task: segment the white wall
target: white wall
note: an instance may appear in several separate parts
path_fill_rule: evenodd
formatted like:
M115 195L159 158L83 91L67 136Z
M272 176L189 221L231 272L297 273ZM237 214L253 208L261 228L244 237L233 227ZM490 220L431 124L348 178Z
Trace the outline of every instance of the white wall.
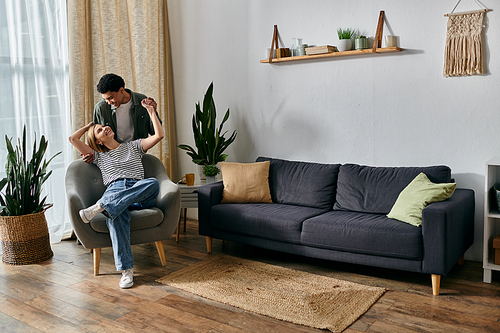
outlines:
M476 212L475 245L465 254L468 260L482 261L482 240L485 161L500 153L499 71L500 31L497 8L487 14L484 37L486 75L458 78L443 78L442 73L447 18L442 15L451 11L456 2L427 0L416 1L304 0L168 0L169 22L173 60L175 100L179 143L194 144L190 125L195 103L201 100L210 82L214 81L214 96L220 118L228 107L232 112L225 129L239 132L236 141L228 150L228 161L251 162L259 155L281 158L329 163L355 163L378 166L420 166L442 164L450 166L459 186L474 189L476 194ZM385 10L386 20L384 35L391 31L400 38L401 53L317 60L270 65L258 62L264 58L264 49L270 47L274 23L278 25L279 33L288 48L293 37L302 37L305 43L320 45L335 44L337 27L353 27L373 38L380 10ZM195 172L196 168L184 151L179 151L180 173ZM477 6L474 1L463 1L455 11L474 10ZM492 1L482 1L486 5L494 6Z

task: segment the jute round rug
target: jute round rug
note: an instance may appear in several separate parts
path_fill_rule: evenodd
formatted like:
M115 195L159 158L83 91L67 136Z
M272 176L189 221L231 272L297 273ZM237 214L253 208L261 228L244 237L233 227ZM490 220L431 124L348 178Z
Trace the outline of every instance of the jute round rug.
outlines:
M376 287L372 287L281 267L225 255L217 255L161 278L157 282L175 287L210 299L274 318L299 324L322 329L328 329L333 332L341 332L351 324L364 313L380 298L386 289Z

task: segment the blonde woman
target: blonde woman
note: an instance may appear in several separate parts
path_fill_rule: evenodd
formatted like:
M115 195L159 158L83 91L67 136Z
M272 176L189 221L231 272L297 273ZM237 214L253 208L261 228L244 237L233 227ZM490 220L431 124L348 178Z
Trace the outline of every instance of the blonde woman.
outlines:
M145 98L141 103L143 107L147 109L154 127L154 135L125 143L120 143L114 139L114 133L110 127L91 123L78 130L69 137L71 144L83 155L94 153L95 158L93 162L100 168L106 190L102 197L93 205L80 211L80 216L85 223L89 223L101 211L106 217L106 221L110 234L113 249L115 264L118 271L122 271L122 276L118 285L122 288L129 288L133 286L133 256L130 243L130 216L129 209L140 209L154 206L159 192L159 183L155 178L144 179L144 172L142 162L142 156L151 148L164 138L163 129L156 115L156 104L152 98ZM88 144L81 140L82 135L87 131Z

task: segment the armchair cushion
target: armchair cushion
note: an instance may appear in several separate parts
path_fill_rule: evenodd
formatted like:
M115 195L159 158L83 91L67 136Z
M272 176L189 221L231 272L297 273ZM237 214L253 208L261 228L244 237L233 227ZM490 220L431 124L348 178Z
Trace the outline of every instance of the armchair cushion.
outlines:
M155 207L150 208L130 211L131 218L130 225L130 230L132 231L152 228L160 224L164 220L164 215L162 211ZM104 233L109 233L106 223L106 217L102 213L98 213L90 222L90 225L93 230L97 232Z

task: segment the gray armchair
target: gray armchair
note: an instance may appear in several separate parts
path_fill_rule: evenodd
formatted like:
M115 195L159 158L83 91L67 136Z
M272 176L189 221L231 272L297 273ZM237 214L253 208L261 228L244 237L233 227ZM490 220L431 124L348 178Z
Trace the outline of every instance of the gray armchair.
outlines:
M101 212L87 224L82 221L79 215L79 210L93 205L101 197L105 190L99 168L93 164L89 164L79 159L70 164L66 173L65 183L67 196L69 203L70 219L76 235L85 248L93 250L94 268L94 275L98 275L99 271L101 248L111 247L111 242L106 224L106 218ZM162 241L171 238L177 226L180 216L180 191L177 185L170 180L161 161L153 155L145 154L142 159L146 178L154 177L160 182L160 192L158 196L156 206L148 209L136 210L131 211L131 220L130 224L131 234L131 245L155 242L162 265L166 265L165 254Z

